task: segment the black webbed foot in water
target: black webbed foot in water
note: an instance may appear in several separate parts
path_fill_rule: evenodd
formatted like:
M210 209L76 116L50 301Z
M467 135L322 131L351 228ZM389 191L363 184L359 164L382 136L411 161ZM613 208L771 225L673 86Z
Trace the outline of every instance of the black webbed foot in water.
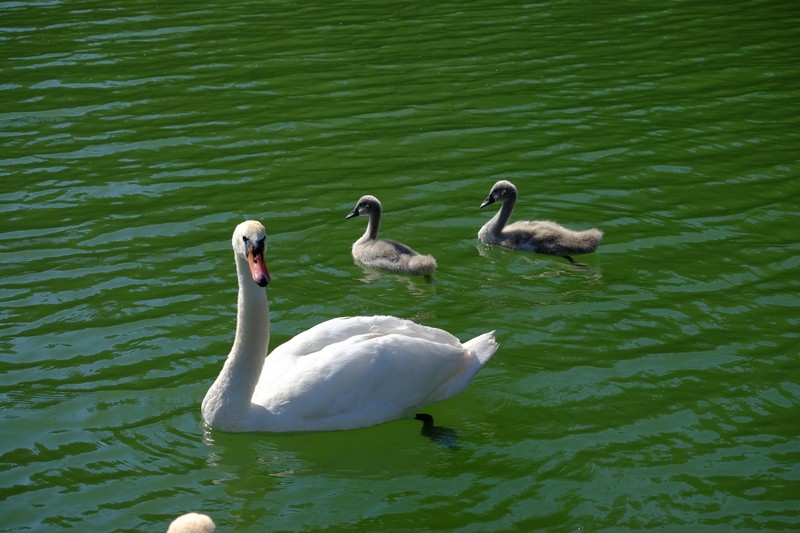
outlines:
M414 418L423 422L423 425L420 434L439 444L445 445L450 448L458 448L458 434L454 429L446 427L434 425L433 416L426 413L417 413Z

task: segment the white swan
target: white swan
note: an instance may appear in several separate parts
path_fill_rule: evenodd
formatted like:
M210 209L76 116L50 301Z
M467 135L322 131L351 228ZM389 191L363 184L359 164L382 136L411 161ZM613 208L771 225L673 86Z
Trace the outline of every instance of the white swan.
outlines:
M412 417L421 406L451 397L465 389L471 379L498 349L493 332L486 333L464 343L445 331L391 316L361 316L328 320L296 336L267 355L269 332L268 302L264 288L270 279L263 257L267 235L263 225L256 221L246 221L237 226L232 239L239 284L236 336L232 348L218 377L207 393L202 404L203 418L210 427L227 431L268 431L273 432L347 429L368 426L404 417Z
M360 197L355 207L345 218L347 219L361 215L369 215L369 220L367 228L363 236L352 245L352 254L355 260L368 266L407 274L420 275L431 275L438 265L432 256L420 254L404 244L385 239L377 239L378 230L380 225L382 209L382 205L376 197L369 195Z
M510 181L500 180L492 188L489 195L480 206L481 208L498 201L502 202L502 206L496 215L479 230L478 237L483 242L531 252L561 256L573 261L570 255L591 253L596 250L604 234L596 228L580 231L573 231L551 221L518 221L507 225L513 210L518 194L516 187Z
M166 533L216 533L216 527L212 519L208 515L197 513L187 513L177 518L170 523Z

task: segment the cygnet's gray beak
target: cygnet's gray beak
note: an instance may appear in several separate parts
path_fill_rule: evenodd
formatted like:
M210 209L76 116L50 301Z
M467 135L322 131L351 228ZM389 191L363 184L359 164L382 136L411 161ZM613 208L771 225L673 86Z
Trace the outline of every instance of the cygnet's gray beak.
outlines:
M490 194L481 204L479 207L482 208L495 202L496 201L492 195Z
M345 219L348 219L359 215L358 208L359 207L355 207L350 213L346 215Z

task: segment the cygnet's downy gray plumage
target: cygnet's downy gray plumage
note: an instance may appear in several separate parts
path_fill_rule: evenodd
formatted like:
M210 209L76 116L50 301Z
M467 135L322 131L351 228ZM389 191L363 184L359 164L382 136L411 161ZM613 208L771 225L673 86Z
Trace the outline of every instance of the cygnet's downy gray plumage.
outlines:
M360 198L355 207L345 218L347 219L361 215L369 216L368 226L363 236L352 245L352 254L355 260L367 266L406 274L419 275L431 275L437 266L435 259L429 255L421 255L409 247L401 243L390 240L377 238L381 218L382 208L380 201L375 196L365 195Z
M481 208L496 202L502 202L502 206L496 215L483 226L477 234L481 242L532 252L560 256L572 261L571 255L583 254L595 252L602 238L603 232L595 228L582 231L573 231L551 221L518 221L508 225L518 194L516 187L508 181L502 180L494 184L489 195L480 206Z

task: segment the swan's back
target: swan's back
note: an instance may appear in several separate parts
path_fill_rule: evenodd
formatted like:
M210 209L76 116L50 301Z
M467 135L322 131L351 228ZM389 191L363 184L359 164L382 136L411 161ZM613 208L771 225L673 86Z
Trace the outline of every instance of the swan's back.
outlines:
M268 357L273 357L285 353L298 357L318 352L326 346L360 336L383 336L395 333L406 336L446 344L460 344L458 338L443 330L418 324L412 321L390 316L370 316L338 317L318 324L294 337L273 350Z
M273 418L278 431L345 429L367 426L413 415L419 407L454 396L462 391L473 377L498 348L492 331L464 344L447 332L394 317L377 316L338 318L322 323L297 336L275 350L268 356L252 401L264 409L264 419Z

